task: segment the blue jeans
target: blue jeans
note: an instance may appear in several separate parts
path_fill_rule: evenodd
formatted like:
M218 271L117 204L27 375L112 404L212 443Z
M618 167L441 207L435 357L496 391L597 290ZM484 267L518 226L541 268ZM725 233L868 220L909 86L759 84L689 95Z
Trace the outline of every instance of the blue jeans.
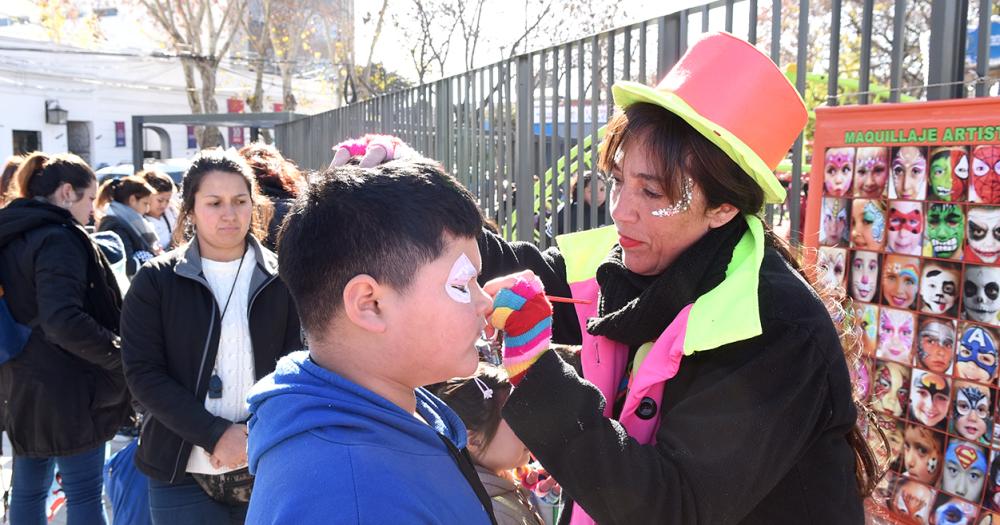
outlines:
M15 455L13 461L12 487L9 512L11 523L21 525L43 525L47 523L45 506L47 494L53 481L54 467L58 465L66 500L67 525L105 525L107 521L102 500L103 472L106 446L102 445L94 449L70 456L43 458L31 458Z
M218 502L210 498L190 475L186 475L179 482L172 484L149 478L149 489L150 511L153 525L171 525L175 524L196 525L219 525L223 524L242 525L246 518L248 505L244 505L232 507Z

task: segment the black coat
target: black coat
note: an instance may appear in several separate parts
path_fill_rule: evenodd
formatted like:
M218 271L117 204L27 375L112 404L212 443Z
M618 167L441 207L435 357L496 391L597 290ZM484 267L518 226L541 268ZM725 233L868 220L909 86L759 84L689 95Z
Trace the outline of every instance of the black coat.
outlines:
M261 193L273 204L273 214L268 225L268 234L266 239L261 242L269 249L276 251L278 239L283 221L289 211L294 203L295 196L286 190L275 188L271 185L261 185Z
M123 374L117 337L121 297L107 260L67 210L40 201L19 198L0 211L0 281L5 289L5 297L15 320L33 328L22 354L0 367L0 395L6 408L5 425L16 454L32 457L49 457L75 454L98 446L112 437L129 419L131 411Z
M111 231L115 233L121 238L125 250L126 268L126 275L130 278L134 276L143 263L154 255L152 246L119 217L111 215L107 215L101 219L96 231Z
M775 251L767 248L760 272L758 293L763 335L683 358L677 375L666 383L662 399L656 400L661 416L655 445L639 445L617 422L602 416L605 400L601 392L553 352L546 352L531 368L507 401L503 414L506 421L563 488L566 496L577 501L600 524L831 523L862 523L862 506L855 482L855 455L846 438L856 419L850 378L837 333L823 304ZM550 294L567 293L565 266L556 250L530 257L524 244L514 249L489 234L479 242L483 251L483 280L509 272L513 258L534 264L529 267L542 277ZM554 322L554 340L579 338L579 328L572 334L575 312L557 307ZM562 523L568 523L569 512L564 512Z
M216 358L220 336L221 310L203 274L197 239L190 244L158 257L143 266L132 282L122 311L122 350L128 384L135 397L147 411L136 456L136 463L142 472L158 480L176 482L183 477L192 446L197 445L210 452L224 432L233 422L213 415L204 408L208 384ZM298 315L288 290L278 277L276 256L250 237L251 247L256 251L257 261L249 290L249 326L254 358L255 376L258 380L273 371L279 357L302 347Z

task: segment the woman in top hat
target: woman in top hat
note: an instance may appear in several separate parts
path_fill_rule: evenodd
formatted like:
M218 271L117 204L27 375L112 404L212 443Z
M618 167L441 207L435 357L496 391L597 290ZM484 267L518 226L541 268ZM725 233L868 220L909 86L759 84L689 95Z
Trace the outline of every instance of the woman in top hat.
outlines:
M532 245L505 242L493 234L482 237L483 280L526 267L533 270L492 280L483 287L496 298L491 323L505 332L504 364L516 386L503 411L507 422L573 501L560 522L573 524L700 523L862 523L862 498L877 481L877 464L859 429L847 359L833 319L790 254L757 217L766 203L783 203L786 193L772 172L808 121L800 96L770 60L751 45L726 33L715 33L694 44L656 88L623 81L612 87L618 111L608 124L598 163L610 179L611 227L558 237L559 249L540 254ZM583 344L573 367L549 348L552 342ZM544 294L582 299L586 304L551 306Z

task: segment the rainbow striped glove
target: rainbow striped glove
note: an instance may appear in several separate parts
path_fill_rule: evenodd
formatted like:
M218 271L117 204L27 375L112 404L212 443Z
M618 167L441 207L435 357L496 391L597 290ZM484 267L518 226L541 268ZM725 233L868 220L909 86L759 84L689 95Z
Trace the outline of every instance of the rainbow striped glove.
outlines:
M494 298L494 310L490 319L492 326L504 332L503 363L512 385L517 385L531 365L549 348L552 335L552 305L545 296L542 282L536 277L532 276L530 280L522 277L517 279L512 287L502 289Z

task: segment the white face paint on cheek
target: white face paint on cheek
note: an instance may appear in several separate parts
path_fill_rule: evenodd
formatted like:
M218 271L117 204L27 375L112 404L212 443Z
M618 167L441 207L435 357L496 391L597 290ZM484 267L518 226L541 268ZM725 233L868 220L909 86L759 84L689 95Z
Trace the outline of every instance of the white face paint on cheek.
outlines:
M471 302L470 281L477 276L478 272L466 254L462 253L455 262L451 268L445 290L451 299L457 302L466 304Z

